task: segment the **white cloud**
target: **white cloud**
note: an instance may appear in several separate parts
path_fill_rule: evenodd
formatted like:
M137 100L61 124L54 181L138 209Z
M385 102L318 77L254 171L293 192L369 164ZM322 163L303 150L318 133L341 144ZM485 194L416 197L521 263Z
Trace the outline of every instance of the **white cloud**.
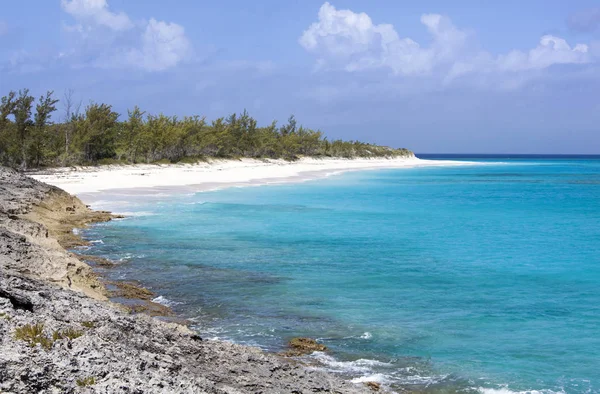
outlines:
M132 50L129 54L129 63L133 65L137 65L151 71L161 71L175 66L181 62L190 53L191 47L190 43L185 34L184 28L178 24L159 21L151 19L148 23L142 37L142 44L141 48Z
M539 45L528 52L512 51L506 55L502 55L498 57L498 67L503 70L516 71L531 69L543 69L555 64L574 64L585 63L589 61L588 52L588 46L583 44L577 44L573 49L564 39L550 35L545 35L540 40Z
M334 67L341 65L348 71L354 71L371 68L388 67L398 74L406 75L430 73L437 65L449 61L452 55L464 45L468 35L454 27L449 19L440 15L432 14L423 15L421 21L428 29L434 40L431 48L423 48L411 38L401 38L392 24L374 24L369 16L364 13L357 14L349 10L338 10L327 2L320 8L317 22L313 23L300 37L299 42L306 50L316 55L320 64Z
M82 23L89 23L110 28L116 31L122 31L132 28L133 24L129 17L124 12L116 13L110 11L106 0L61 0L61 5L64 11L71 15L76 19Z
M437 14L426 14L421 17L421 23L425 26L431 37L431 44L427 47L422 47L419 43L408 37L401 37L392 24L375 24L367 14L337 9L326 1L319 10L317 22L313 23L302 35L299 40L300 45L316 56L318 65L323 68L342 68L348 71L357 71L376 68L390 69L396 75L440 75L446 83L462 75L477 73L503 73L544 69L556 64L579 64L589 62L588 46L579 43L572 48L563 38L547 35L542 37L538 46L526 52L514 50L504 55L494 55L476 48L470 44L472 33L454 26L448 17Z
M79 39L81 50L90 52L85 56L81 56L91 65L104 68L116 68L129 67L138 68L148 71L163 71L178 65L192 54L192 46L182 26L175 23L162 21L152 18L148 21L139 21L134 23L125 12L116 13L111 11L106 0L62 0L62 8L69 14L75 18L77 24L73 26L66 26L65 30ZM76 53L78 51L66 51Z

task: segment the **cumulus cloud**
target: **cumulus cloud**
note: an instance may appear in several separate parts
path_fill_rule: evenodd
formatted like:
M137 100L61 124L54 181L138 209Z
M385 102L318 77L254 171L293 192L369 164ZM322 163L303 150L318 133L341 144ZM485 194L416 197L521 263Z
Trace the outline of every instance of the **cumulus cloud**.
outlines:
M61 5L64 11L71 15L76 19L84 23L97 24L95 25L104 26L116 31L126 30L132 28L133 24L129 17L123 12L117 13L111 12L106 0L61 0Z
M175 66L189 54L191 46L185 34L184 28L178 24L159 21L151 19L148 23L142 37L142 43L141 48L132 49L129 54L129 63L133 65L138 65L150 71L161 71Z
M376 68L390 69L396 75L440 75L447 81L470 73L513 72L544 69L556 64L576 64L585 63L590 60L587 45L579 44L572 47L563 38L547 35L542 37L537 47L525 52L516 50L504 55L495 55L478 49L470 44L472 35L469 31L457 28L448 17L437 14L423 14L420 20L431 36L431 44L425 48L409 37L401 37L392 24L375 24L367 14L337 9L327 1L319 10L317 21L308 27L301 36L299 40L300 45L317 58L317 64L323 68L342 68L348 71L357 71Z
M526 53L521 51L512 51L506 55L502 55L498 57L498 67L503 70L517 71L531 69L543 69L555 64L574 64L585 63L589 61L588 52L588 46L584 44L578 44L572 48L564 39L550 35L546 35L541 38L538 46Z
M192 47L183 27L175 23L162 21L152 18L147 21L133 22L125 12L112 12L106 0L62 0L62 9L76 20L77 24L73 26L66 26L66 31L78 37L82 48L89 50L85 58L92 57L91 65L105 68L122 67L131 67L138 68L148 71L162 71L176 66L189 57L192 51Z

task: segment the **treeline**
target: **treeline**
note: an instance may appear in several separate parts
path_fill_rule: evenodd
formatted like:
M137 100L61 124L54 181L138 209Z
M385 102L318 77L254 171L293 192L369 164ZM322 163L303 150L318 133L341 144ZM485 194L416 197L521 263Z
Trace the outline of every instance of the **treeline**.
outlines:
M195 116L179 118L175 116L156 115L148 114L137 107L129 111L126 119L120 120L120 116L110 105L92 102L83 109L78 105L74 105L71 91L66 92L62 104L64 110L62 122L53 122L59 100L55 98L53 92L49 92L37 100L25 89L18 92L12 91L0 100L0 163L7 166L24 169L33 167L122 163L160 163L193 162L210 158L279 158L294 160L302 156L325 157L392 157L413 155L410 151L403 149L394 149L356 141L328 140L321 132L299 126L292 115L284 126L278 126L275 121L267 126L258 126L257 121L246 112L217 119L209 123L204 117Z

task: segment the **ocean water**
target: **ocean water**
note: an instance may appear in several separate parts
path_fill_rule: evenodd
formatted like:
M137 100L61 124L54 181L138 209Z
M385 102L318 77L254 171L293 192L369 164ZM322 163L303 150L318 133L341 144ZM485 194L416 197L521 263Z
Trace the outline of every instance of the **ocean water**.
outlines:
M332 351L311 355L327 368L359 381L377 380L388 385L435 393L471 392L600 393L600 157L501 157L450 157L478 161L477 165L354 172L303 183L241 188L157 198L114 198L105 206L132 214L127 219L94 226L83 234L96 243L86 253L106 256L121 263L104 274L117 279L138 280L161 296L156 300L169 305L180 315L191 320L203 337L227 339L276 351L283 349L286 341L295 336L317 337Z

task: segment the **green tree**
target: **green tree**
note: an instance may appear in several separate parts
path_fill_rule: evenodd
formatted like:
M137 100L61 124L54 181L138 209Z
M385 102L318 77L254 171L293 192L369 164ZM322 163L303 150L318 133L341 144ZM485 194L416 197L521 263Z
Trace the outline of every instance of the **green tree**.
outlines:
M17 93L12 92L0 99L0 163L27 169L27 165L80 164L98 163L105 159L117 159L135 163L140 161L153 162L165 160L175 162L203 157L235 158L239 157L296 159L303 156L358 157L386 157L411 156L411 152L405 149L395 149L357 141L327 140L321 131L307 128L299 124L293 114L281 128L275 120L269 125L260 127L257 121L245 110L241 113L219 118L207 124L205 117L194 116L179 117L147 114L137 107L129 111L127 120L119 121L119 115L107 104L90 103L82 114L74 108L71 89L65 92L63 104L65 115L62 123L52 124L51 117L58 102L51 91L41 97L35 108L35 117L31 119L34 99L25 88Z
M145 112L141 110L138 106L135 106L133 110L128 110L128 120L123 124L122 133L119 139L122 152L129 162L135 163L137 162L140 151L143 151L143 135L145 124L144 118Z
M84 115L79 115L74 121L76 125L74 143L84 162L90 162L95 163L102 159L110 158L114 158L116 147L116 137L119 125L117 121L119 114L112 110L112 106L105 104L92 103L86 107Z
M15 120L18 142L21 154L21 169L27 169L27 148L29 135L33 127L33 122L31 119L32 105L34 101L34 97L29 95L29 89L20 90L13 109L13 115Z
M45 153L44 148L45 143L50 139L46 134L47 128L51 123L50 121L51 115L56 109L56 104L60 101L53 98L53 91L48 91L45 96L41 96L36 107L36 112L34 116L34 129L33 129L31 146L32 156L37 166L39 167L43 159Z
M0 99L0 163L11 165L11 160L15 154L11 154L11 150L14 149L15 142L12 123L8 117L15 112L14 111L16 104L16 99L15 101L16 93L12 91L6 96L5 96Z

